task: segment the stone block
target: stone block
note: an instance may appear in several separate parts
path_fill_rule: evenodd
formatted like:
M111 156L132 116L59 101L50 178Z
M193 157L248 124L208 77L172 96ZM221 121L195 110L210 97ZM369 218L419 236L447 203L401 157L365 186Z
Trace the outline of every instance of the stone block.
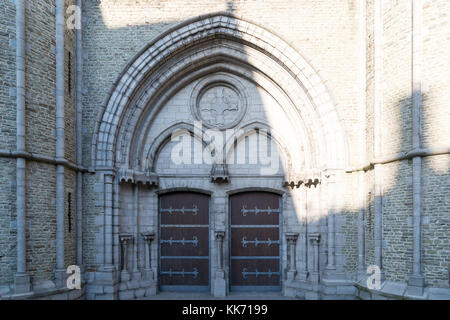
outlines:
M139 298L143 297L145 295L146 289L140 288L141 289L136 289L135 292L136 297Z
M123 291L119 291L118 296L120 300L128 300L135 299L135 295L134 290L127 290Z
M68 293L68 300L77 300L83 297L84 293L84 288L80 289L82 290L70 290Z
M146 289L145 295L146 297L153 296L157 294L157 290L156 285L155 285L151 287Z
M372 300L388 300L390 299L386 296L374 293L372 295Z
M104 292L104 287L103 285L95 284L91 284L87 286L87 293L92 294L103 294Z
M309 291L305 292L305 300L319 300L320 298L320 294L317 292L312 291Z
M136 280L132 280L128 282L127 285L128 289L136 289L140 287L140 282Z
M363 300L372 300L372 296L371 296L370 292L363 290L359 290L359 298Z
M31 291L31 283L30 276L27 274L15 274L14 277L14 283L15 293L18 294L26 293Z
M116 299L116 295L111 293L106 293L108 294L100 294L95 296L95 300L114 300Z
M216 278L214 281L214 288L213 295L216 297L225 297L227 294L227 288L225 279L221 278Z
M68 300L68 294L66 291L65 293L61 293L54 295L49 298L52 300Z
M350 285L351 286L337 286L337 294L340 295L355 295L356 292L356 288L354 286Z

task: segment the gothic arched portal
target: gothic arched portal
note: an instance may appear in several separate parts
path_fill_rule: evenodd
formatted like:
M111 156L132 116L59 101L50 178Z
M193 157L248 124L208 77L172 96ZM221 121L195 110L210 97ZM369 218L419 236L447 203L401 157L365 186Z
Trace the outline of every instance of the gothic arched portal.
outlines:
M323 231L319 222L314 224L314 215L319 209L326 212L328 200L333 193L328 183L346 166L347 158L346 138L327 87L318 72L293 48L278 36L260 26L224 13L217 13L188 20L168 30L152 41L131 60L115 82L96 126L92 149L92 164L103 188L103 230L102 265L120 268L120 282L125 283L137 279L145 286L156 288L163 273L165 284L172 283L167 277L197 275L171 266L168 270L161 270L161 244L188 246L189 239L162 236L158 202L167 197L160 195L172 189L187 194L201 190L210 191L211 229L207 236L210 248L210 277L207 282L214 295L226 295L233 279L231 243L268 247L280 245L280 252L276 259L286 269L246 271L245 277L271 276L289 279L288 275L281 275L298 261L302 270L316 272L322 265L308 265L307 254L314 263L320 252L307 238ZM272 190L281 195L279 207L270 209L284 211L279 223L280 238L268 240L259 235L240 235L246 242L231 240L229 201L237 190L248 190L240 195L264 195L263 190ZM294 257L289 246L295 234L300 234L301 245L300 256ZM212 140L217 141L223 133L223 148L210 148ZM182 215L188 209L187 205L170 212ZM269 209L249 209L256 217ZM306 232L306 216L312 220ZM307 206L310 201L316 203L315 207Z

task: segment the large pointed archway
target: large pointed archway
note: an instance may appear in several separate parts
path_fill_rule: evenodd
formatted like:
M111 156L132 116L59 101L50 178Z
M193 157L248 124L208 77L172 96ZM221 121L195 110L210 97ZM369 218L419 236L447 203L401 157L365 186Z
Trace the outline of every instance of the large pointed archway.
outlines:
M261 190L270 189L285 195L282 201L288 204L298 191L285 192L285 187L317 186L325 176L330 177L335 170L344 170L347 160L346 138L328 88L319 73L292 47L280 37L256 24L224 12L197 17L181 23L168 30L152 41L129 62L112 87L96 126L92 147L92 165L102 187L98 195L102 206L102 246L99 253L102 272L122 268L129 263L138 275L140 266L157 265L156 248L139 235L152 233L158 223L156 216L147 212L157 211L157 192L143 187L150 186L160 190L213 190L213 210L218 213L210 235L210 240L219 241L226 224L227 198L227 193L235 189ZM202 94L217 87L235 94L249 110L230 122L230 127L241 129L251 127L256 131L268 128L282 158L282 169L274 179L260 179L251 173L244 179L236 174L236 183L226 187L215 187L210 180L228 181L228 169L213 167L211 177L203 171L196 175L185 175L181 169L171 175L158 173L156 162L163 156L173 131L182 129L195 139L208 134L206 127L197 132L194 121L202 117L193 111ZM229 271L221 258L225 254L215 247L212 251L212 268L225 273ZM127 261L121 261L129 243L120 243L121 235L134 235L135 239ZM170 101L178 99L183 90L185 99L175 108L164 111ZM216 292L226 279L212 279L212 291ZM301 216L292 205L285 216ZM151 286L154 278L143 278ZM151 256L153 261L143 261Z

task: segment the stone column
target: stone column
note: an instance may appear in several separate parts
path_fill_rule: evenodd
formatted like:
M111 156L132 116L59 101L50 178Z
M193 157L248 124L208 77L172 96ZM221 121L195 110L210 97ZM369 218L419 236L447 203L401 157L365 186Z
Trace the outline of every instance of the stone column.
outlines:
M151 232L146 232L148 233L142 233L141 235L143 238L145 242L145 267L144 271L145 279L149 280L153 280L154 276L153 271L151 265L151 244L155 238L155 233Z
M366 200L365 202L366 192L365 173L362 171L358 173L358 181L360 192L358 201L359 205L358 214L358 266L357 268L358 278L364 277L366 273L365 264L365 231L364 226L365 216L365 212Z
M64 161L65 155L65 120L64 83L65 79L64 48L64 0L55 0L56 12L55 17L56 59L56 79L55 83L56 87L56 93L55 97L56 103L56 161ZM65 180L64 167L61 163L56 166L56 259L55 280L57 288L65 285L66 272L64 262L64 214L65 210L64 205L64 186Z
M287 280L294 281L297 273L296 262L296 244L299 234L297 233L291 232L285 234L286 239L287 243L287 248L288 254L289 252L287 263L288 261L287 272Z
M15 293L22 293L29 292L31 288L30 276L27 274L26 257L26 162L25 158L18 157L16 161L16 198L17 232L17 268L14 277L14 285ZM25 152L25 105L26 101L25 84L26 49L25 22L26 12L24 0L17 0L16 3L16 110L16 137L17 152Z
M76 73L75 84L76 88L75 93L76 117L76 162L78 166L82 166L82 112L83 107L82 100L83 96L82 89L82 84L83 80L82 73L83 66L82 47L83 46L81 24L75 31L75 42L76 52L75 56L76 60L75 65L75 75ZM83 263L82 258L83 254L82 245L82 234L83 230L82 225L82 215L83 211L82 207L83 203L82 195L83 173L78 170L76 180L76 255L76 262L78 266L82 267ZM82 0L76 0L76 4L81 12Z
M112 226L113 204L113 174L105 174L104 181L104 191L105 189L104 197L104 201L105 205L104 210L104 228L105 232L104 239L104 261L105 267L109 268L113 268L113 253Z
M373 134L374 154L375 158L381 158L382 154L382 122L383 100L382 76L383 68L383 29L382 6L382 1L377 1L374 5L374 107ZM383 177L382 164L374 164L374 190L375 194L374 203L374 262L383 271L382 260L382 205L383 187L382 188ZM382 272L382 282L384 279L384 273Z
M132 268L133 279L139 280L141 278L141 274L139 270L138 261L138 248L139 240L138 242L139 228L139 187L137 182L133 186L133 198L134 220L135 224L134 229L134 233L133 238L134 236L133 251L133 270Z
M120 241L119 237L120 229L120 215L119 208L120 204L119 203L120 198L119 192L120 188L119 183L120 179L118 175L116 175L114 180L113 187L113 215L112 219L113 225L112 229L113 235L113 263L117 271L120 269Z
M122 282L130 280L130 277L127 266L128 262L128 245L131 240L132 240L132 236L128 234L124 234L119 236L119 238L121 246L121 270L120 277Z
M328 199L327 208L328 206L327 220L327 257L327 266L325 271L325 275L327 279L332 278L336 270L335 257L335 223L336 201L336 179L334 173L328 176L327 189Z
M214 290L213 294L217 297L223 297L227 295L227 290L225 277L225 273L223 267L223 242L225 234L225 230L215 230L215 236L217 248L217 268L214 281Z
M422 0L411 0L412 12L413 16L412 39L413 44L412 49L412 105L412 135L413 149L418 151L421 147L421 106L422 102L421 83L422 36L421 32L422 22ZM422 272L421 253L422 241L421 237L422 195L421 181L422 173L422 159L420 155L413 158L413 244L413 273L410 277L408 283L408 294L416 296L422 296L424 292L425 280Z
M359 1L359 28L359 73L359 118L359 155L360 167L364 167L367 162L367 155L366 136L367 122L366 118L367 114L366 83L367 71L366 67L367 59L367 39L366 35L367 21L367 6L366 1ZM366 185L365 172L362 170L358 172L358 184L359 188L358 201L358 264L357 270L358 278L364 277L366 272L365 267L365 247L364 220L366 204Z
M216 241L217 245L218 269L223 271L223 240L225 235L225 231L220 230L215 232Z
M113 200L113 184L115 173L113 170L107 170L100 173L101 177L101 184L103 184L103 190L102 195L99 195L99 200L103 202L103 252L100 252L102 263L98 270L94 274L95 279L94 284L103 287L102 293L95 293L95 299L110 300L117 299L117 292L118 288L117 284L118 280L118 276L116 273L116 269L113 263L113 247L112 228Z
M319 250L320 234L316 233L308 235L309 240L311 244L312 255L313 263L313 270L312 270L310 278L313 283L319 283Z
M301 228L302 232L300 236L301 256L300 271L298 272L297 279L306 280L308 276L308 260L307 262L308 256L307 252L308 248L307 242L307 238L308 228L307 230L308 222L307 188L303 186L302 195L302 199L303 219L301 222Z

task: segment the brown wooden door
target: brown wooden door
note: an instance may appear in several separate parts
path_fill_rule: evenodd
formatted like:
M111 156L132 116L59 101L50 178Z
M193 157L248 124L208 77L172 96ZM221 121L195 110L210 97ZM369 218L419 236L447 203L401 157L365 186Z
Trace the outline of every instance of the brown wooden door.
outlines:
M160 216L159 252L160 256L159 263L159 280L160 290L173 291L208 291L210 275L209 260L210 253L209 246L209 196L203 194L188 192L177 192L160 196L159 208Z
M280 200L280 196L266 192L247 192L230 196L230 289L234 291L277 291L281 290L280 229L281 213Z

